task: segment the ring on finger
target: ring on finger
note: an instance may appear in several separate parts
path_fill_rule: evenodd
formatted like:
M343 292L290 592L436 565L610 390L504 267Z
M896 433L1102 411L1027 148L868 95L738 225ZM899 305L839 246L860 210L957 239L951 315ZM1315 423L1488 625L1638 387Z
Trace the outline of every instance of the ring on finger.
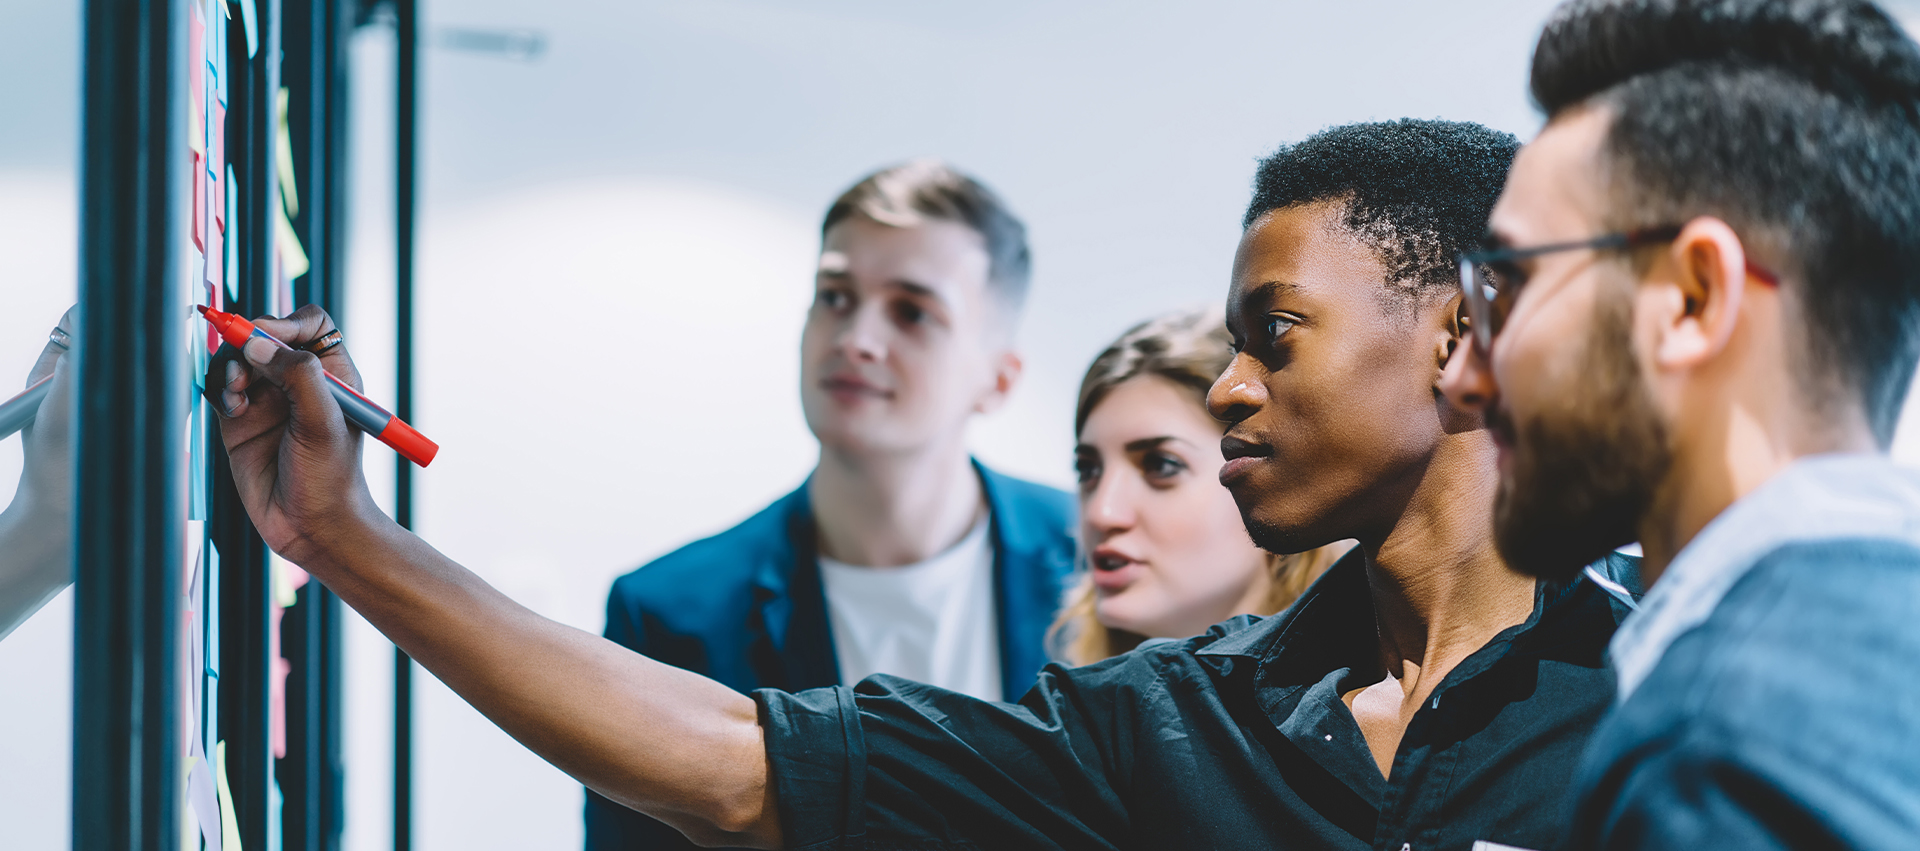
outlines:
M300 347L303 350L318 355L322 355L343 343L343 336L337 328Z
M71 336L63 329L57 326L49 333L49 342L63 351L68 351L71 347Z

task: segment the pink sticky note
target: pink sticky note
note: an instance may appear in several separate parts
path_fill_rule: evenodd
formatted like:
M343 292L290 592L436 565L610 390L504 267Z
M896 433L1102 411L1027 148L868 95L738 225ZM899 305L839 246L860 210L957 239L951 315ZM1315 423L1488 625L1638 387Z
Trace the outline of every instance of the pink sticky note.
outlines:
M208 203L212 210L215 226L224 233L228 227L225 219L226 209L226 182L224 176L226 169L224 152L226 107L217 102L212 105L213 121L209 129L208 150L208 162L211 181Z
M270 744L275 758L284 758L286 754L286 681L291 669L291 663L281 656L280 645L281 624L285 610L276 604L270 606L270 619L269 652L273 667L271 674L269 707L270 715Z
M201 153L193 151L191 176L192 184L192 212L191 235L194 246L204 252L206 245L204 234L206 207L206 169Z
M200 14L196 11L190 15L189 32L189 91L200 97L204 92L203 68L205 63L205 24L201 19Z

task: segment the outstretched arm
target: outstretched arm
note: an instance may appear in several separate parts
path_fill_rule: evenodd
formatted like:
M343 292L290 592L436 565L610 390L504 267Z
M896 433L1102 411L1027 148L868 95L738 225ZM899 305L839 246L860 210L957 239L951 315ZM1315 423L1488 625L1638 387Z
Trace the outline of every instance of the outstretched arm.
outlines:
M228 350L211 365L209 393L224 416L221 429L240 496L269 547L313 574L422 665L522 744L604 796L673 825L701 844L775 848L782 843L755 701L703 677L647 659L592 634L552 622L517 604L377 511L360 470L360 434L347 425L321 374L323 368L357 388L361 382L343 345L321 356L281 349L255 339L238 358ZM311 305L283 320L255 319L259 328L296 347L333 329L332 319Z
M21 434L24 462L20 482L11 503L0 514L0 639L22 624L72 581L70 424L73 399L71 363L62 344L48 342L28 376L28 386L52 375L49 391L33 421ZM75 316L71 308L62 318L58 329L72 335Z

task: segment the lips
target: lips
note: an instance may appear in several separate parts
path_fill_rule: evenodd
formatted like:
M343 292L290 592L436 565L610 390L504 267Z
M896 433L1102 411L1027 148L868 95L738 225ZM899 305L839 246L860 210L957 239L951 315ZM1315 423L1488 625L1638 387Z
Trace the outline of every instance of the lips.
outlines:
M1271 447L1230 436L1222 437L1221 447L1223 456L1226 460L1220 470L1219 479L1222 484L1231 487L1233 480L1240 478L1273 454Z
M1103 545L1094 549L1089 555L1092 583L1100 590L1110 592L1122 590L1131 585L1145 569L1144 563L1115 548Z
M821 389L843 403L850 403L863 399L892 399L893 391L867 381L857 375L843 373L830 376L820 382Z

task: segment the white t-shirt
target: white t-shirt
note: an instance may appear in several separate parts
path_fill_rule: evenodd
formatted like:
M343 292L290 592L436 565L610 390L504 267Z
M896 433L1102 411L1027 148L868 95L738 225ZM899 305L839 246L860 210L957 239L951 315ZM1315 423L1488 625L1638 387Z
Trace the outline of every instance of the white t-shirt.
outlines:
M819 561L841 680L850 685L875 673L892 674L988 700L1002 700L1001 668L993 578L993 550L988 533L988 522L984 517L959 543L942 553L918 564L886 568L852 566L821 555Z

